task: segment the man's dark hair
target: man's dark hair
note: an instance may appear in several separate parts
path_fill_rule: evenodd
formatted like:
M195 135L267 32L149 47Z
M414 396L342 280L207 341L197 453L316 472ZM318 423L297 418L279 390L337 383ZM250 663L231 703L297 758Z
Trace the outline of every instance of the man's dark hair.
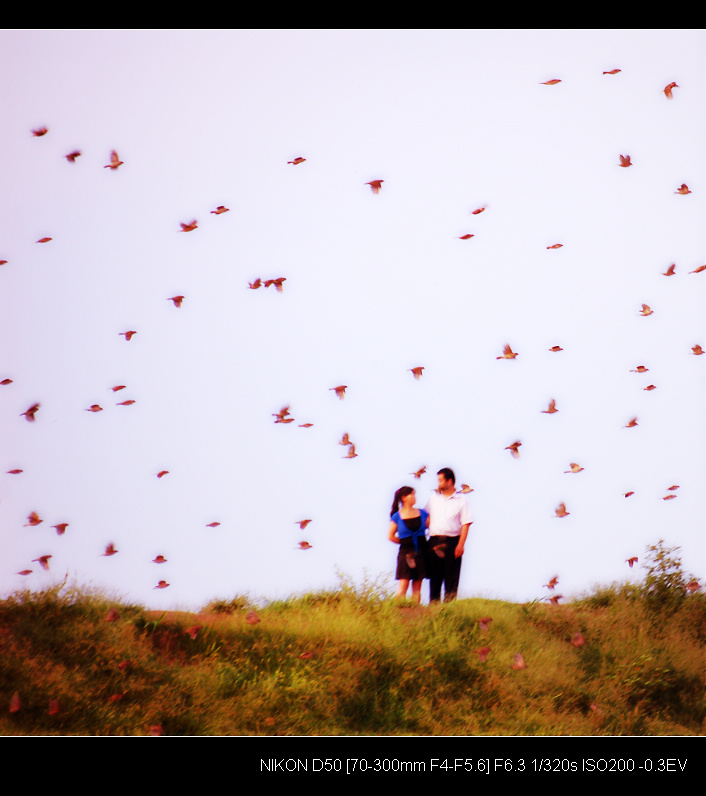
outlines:
M451 480L455 485L455 475L453 471L449 468L443 468L438 471L437 475L443 475L446 480Z

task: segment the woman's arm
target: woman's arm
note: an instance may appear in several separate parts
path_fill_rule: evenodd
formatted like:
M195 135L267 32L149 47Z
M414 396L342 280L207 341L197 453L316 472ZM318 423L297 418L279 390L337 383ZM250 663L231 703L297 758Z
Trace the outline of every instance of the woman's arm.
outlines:
M388 533L388 537L391 542L398 544L401 543L397 535L397 523L393 521L390 524Z

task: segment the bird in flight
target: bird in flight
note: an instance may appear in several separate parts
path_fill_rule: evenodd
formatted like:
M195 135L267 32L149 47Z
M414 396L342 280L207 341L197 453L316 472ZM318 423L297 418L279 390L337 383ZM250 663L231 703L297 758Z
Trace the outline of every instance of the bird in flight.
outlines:
M329 391L334 391L339 399L343 400L345 397L345 392L347 388L347 385L341 385L333 388L329 388Z
M619 69L614 69L612 70L603 72L604 76L606 74L613 75L621 72L621 70Z
M663 273L663 275L668 276L674 275L675 273L675 264L671 264L668 268L666 272Z
M625 493L624 492L624 497L627 498L635 494L634 491L629 491Z
M168 561L167 560L163 555L159 554L153 559L153 563L162 564L160 563L165 563Z
M299 549L304 550L311 549L313 546L307 541L301 541L297 544L299 544Z
M115 548L113 543L111 543L106 546L105 552L101 555L106 556L111 556L117 553L119 551Z
M545 247L548 249L557 249L563 247L563 244L558 243L550 246Z
M99 412L104 410L102 408L99 404L94 404L85 411L95 412Z
M214 522L207 524L206 528L207 527L216 527L220 525L222 523L218 522Z
M119 333L119 336L124 336L126 340L126 341L130 341L133 336L137 333L135 330L130 330L130 331Z
M6 474L19 474L23 472L23 470L21 469L12 469L12 470L5 471L8 473Z
M283 282L287 280L284 276L276 279L266 280L264 283L265 289L272 285L276 287L277 292L282 293L283 291Z
M620 164L618 164L622 167L628 167L632 165L630 155L623 156L623 154L619 155L620 159Z
M103 167L105 168L109 168L112 170L116 170L119 166L123 165L123 161L120 160L117 153L114 149L111 153L110 163Z
M544 587L549 588L547 589L553 590L558 583L558 576L553 576L550 580L548 584L544 584Z
M480 663L485 662L491 649L488 645L474 650L474 653L478 655Z
M585 469L578 464L576 463L570 463L570 470L568 471L563 471L566 473L577 473Z
M556 352L563 351L563 348L557 345L556 345L547 350L551 351L549 352Z
M523 444L519 441L517 441L506 447L505 450L509 450L514 458L519 458L520 454L518 449Z
M680 87L674 82L669 83L663 90L666 97L670 100L673 98L672 89L678 87Z
M421 378L423 370L426 369L422 366L418 367L414 367L409 370L413 373L415 379L418 380Z
M556 408L556 401L553 399L551 399L547 410L542 410L542 413L555 413L559 411Z
M184 297L183 295L181 295L177 296L171 297L167 299L173 302L175 307L179 308L182 304Z
M703 265L688 273L699 273L704 271L705 269L706 271L706 265Z
M35 242L40 243L44 243L52 241L52 237L42 237Z
M637 421L637 417L634 417L627 423L625 427L628 428L635 427L638 425Z
M196 220L191 220L193 221L187 224L180 222L181 231L186 232L192 231L196 229L198 225Z
M516 358L518 354L513 352L510 345L506 344L504 347L504 352L502 356L495 357L497 359L512 359Z
M642 309L640 313L640 315L646 317L652 314L653 314L653 310L648 306L650 305L642 304Z
M57 532L57 535L62 535L64 534L67 527L68 527L68 523L61 523L56 525L52 526Z
M27 421L31 422L35 422L35 415L40 407L40 403L36 403L29 408L26 412L23 413L19 416L25 416Z
M229 211L229 208L226 207L221 205L216 208L216 210L210 211L212 215L213 214L221 214Z
M358 455L355 451L355 446L352 442L349 446L349 448L348 453L342 458L347 458L351 459L357 457Z
M33 559L33 562L38 562L45 571L49 571L49 559L53 557L52 555L43 555L36 559Z
M157 477L161 479L163 476L169 473L170 472L166 470L162 470L157 473Z
M302 163L306 161L306 159L302 157L297 157L292 161L288 161L288 164L297 165Z
M461 236L458 238L462 240L467 240L475 236L474 235L469 233L468 233Z
M48 127L41 127L31 131L33 136L36 137L41 137L45 135L48 131Z
M422 475L426 472L426 466L424 466L415 472L411 473L416 479L420 479Z
M257 289L261 287L262 283L260 278L257 278L254 282L250 283L251 282L248 283L250 289Z
M471 211L471 214L476 215L477 215L483 212L486 208L487 207L483 206L479 208L478 208L473 211Z
M704 353L704 351L701 345L698 344L692 347L692 351L694 355L700 355Z
M674 192L676 193L684 195L692 193L690 189L689 190L686 184L682 184L678 190Z
M131 405L135 403L135 399L129 399L124 401L116 403L116 405L126 406Z
M37 513L33 511L28 516L28 523L26 523L24 527L32 526L36 526L44 521L39 517Z
M552 79L550 80L539 84L546 85L555 85L561 82L561 80L559 79Z
M170 584L164 580L160 580L156 586L155 585L155 589L162 589L167 588Z
M567 516L570 514L566 509L565 503L560 503L555 510L555 515L560 518Z
M457 494L468 494L474 491L469 485L465 483L461 485L461 489L457 491Z
M626 560L626 563L628 563L630 567L631 569L638 560L638 558L639 557L635 556Z
M300 529L304 530L307 526L312 520L310 519L304 519L306 520L297 521L294 523L299 525Z
M639 365L636 369L631 369L630 373L631 372L635 372L640 373L648 372L649 369L643 365Z
M68 162L75 163L77 158L81 156L82 153L78 150L77 150L70 153L65 156Z
M370 185L370 186L373 193L378 194L381 188L381 186L384 180L373 180L365 184Z

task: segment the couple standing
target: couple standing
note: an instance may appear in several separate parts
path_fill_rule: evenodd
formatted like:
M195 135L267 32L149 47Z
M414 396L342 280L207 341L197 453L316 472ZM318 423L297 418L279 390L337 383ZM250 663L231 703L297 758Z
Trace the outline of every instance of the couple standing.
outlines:
M430 579L430 604L441 600L441 590L444 585L444 601L450 601L456 598L463 554L471 520L470 511L463 495L455 491L455 473L449 468L443 468L437 473L439 487L430 497L425 509L416 509L416 493L412 487L404 486L397 490L392 507L388 538L401 546L398 554L396 578L399 582L396 598L405 598L411 581L413 602L419 603L421 598L421 588L424 577Z

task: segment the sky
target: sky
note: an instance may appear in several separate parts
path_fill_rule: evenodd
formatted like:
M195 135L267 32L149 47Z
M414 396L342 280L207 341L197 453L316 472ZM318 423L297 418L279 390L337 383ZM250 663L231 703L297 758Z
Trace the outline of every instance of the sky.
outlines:
M47 588L64 580L158 609L197 609L211 600L246 595L263 600L386 578L392 590L397 549L386 537L394 490L412 485L423 508L443 466L474 491L466 496L473 516L458 594L521 602L546 598L552 576L565 601L612 582L640 581L647 545L679 546L685 573L706 579L706 436L704 408L706 358L691 349L706 342L705 265L705 39L703 30L554 30L7 30L0 32L0 177L0 340L0 448L0 594ZM281 289L248 287L257 280L285 278ZM283 406L294 422L274 423ZM346 459L345 432L358 456ZM113 150L124 163L107 169ZM22 413L39 403L32 422ZM521 441L517 459L506 447ZM508 343L517 358L501 358ZM47 571L34 559L49 555ZM343 400L331 388L347 386Z

